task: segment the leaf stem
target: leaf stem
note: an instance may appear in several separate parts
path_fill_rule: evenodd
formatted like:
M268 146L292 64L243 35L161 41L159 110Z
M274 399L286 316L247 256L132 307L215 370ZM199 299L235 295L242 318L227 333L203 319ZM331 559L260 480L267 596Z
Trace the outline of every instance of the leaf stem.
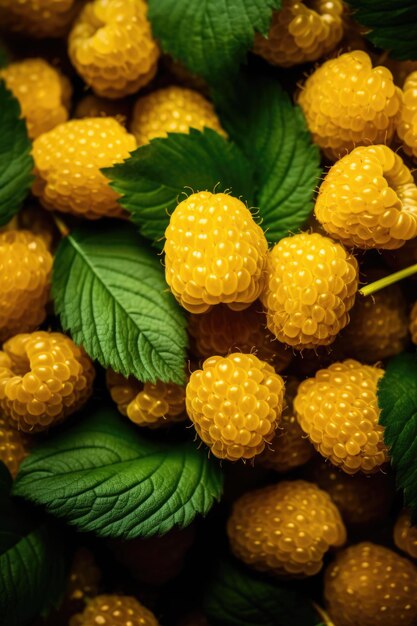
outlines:
M313 606L316 611L324 622L325 626L335 626L333 622L330 617L324 609L317 604L313 602Z
M364 296L368 296L382 289L399 281L412 275L417 273L417 264L413 265L394 273L380 279L363 287L359 291L359 293Z
M62 219L56 213L52 213L52 217L57 228L62 237L67 237L70 233L70 231L68 227Z

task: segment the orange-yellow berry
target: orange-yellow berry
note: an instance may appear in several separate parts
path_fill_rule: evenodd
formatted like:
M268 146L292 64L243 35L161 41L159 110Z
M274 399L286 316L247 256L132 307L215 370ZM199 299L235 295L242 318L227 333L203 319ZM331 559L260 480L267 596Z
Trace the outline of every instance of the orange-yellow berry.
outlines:
M131 105L128 99L111 100L90 94L81 99L76 106L73 117L77 119L95 117L115 117L120 123L124 125L129 116Z
M97 95L109 98L117 98L134 93L151 81L156 72L159 53L158 47L152 36L151 28L147 18L147 6L144 0L94 0L87 3L72 28L69 38L69 56L77 71Z
M183 87L171 86L153 92L138 99L133 110L133 115L131 125L131 131L135 136L139 146L144 145L156 137L164 137L169 133L188 133L191 127L200 130L206 127L211 128L221 134L225 134L212 104L198 92Z
M261 310L261 305L256 302L243 311L234 311L225 305L217 305L204 314L191 314L189 318L188 331L192 339L192 349L197 357L205 359L214 355L226 356L232 352L254 353L258 358L271 364L277 372L283 371L289 364L292 359L292 351L276 340L266 327L266 319Z
M234 309L244 309L259 297L264 287L267 255L267 241L261 228L255 222L248 208L238 199L223 193L214 194L206 191L193 194L178 205L171 216L169 225L165 233L165 276L174 296L184 308L193 313L203 313L218 303L225 303Z
M380 66L373 68L369 55L363 51L352 51L327 61L314 71L306 81L299 97L299 103L305 114L307 123L315 141L330 159L335 160L345 155L357 146L373 144L390 144L399 116L402 100L401 90L394 85L392 74L387 68Z
M32 140L68 119L68 114L72 89L70 83L66 77L44 60L40 58L35 58L13 63L0 72L0 78L4 79L7 86L18 100L20 105L22 115L25 119L29 136Z
M142 605L134 597L114 595L100 595L90 601L82 613L75 616L70 621L70 626L160 626L153 613Z
M5 418L0 415L0 461L4 463L13 477L16 475L23 460L29 454L30 442L30 438L29 437L13 428Z
M33 146L36 178L32 190L46 208L70 213L90 219L94 219L105 216L110 217L117 217L124 214L118 202L118 194L108 185L108 180L100 170L127 159L136 146L136 141L116 119L100 117L69 121L58 126L35 140Z
M6 342L0 355L0 409L12 425L25 432L36 432L44 430L58 423L79 409L84 404L91 394L95 372L91 361L82 349L74 344L70 338L60 333L39 331L31 334L19 334Z
M271 443L257 459L257 462L263 467L274 470L281 473L285 473L305 464L311 459L314 453L314 449L302 430L294 414L293 407L293 401L296 395L299 384L298 380L294 378L289 378L286 382L284 404L284 408L280 422L274 438L272 439Z
M227 532L233 554L256 570L267 572L278 576L301 577L314 575L322 569L324 556L331 546L342 546L346 539L346 531L339 513L328 494L313 484L302 480L282 482L246 493L236 501L227 524Z
M409 512L407 510L403 510L398 517L394 527L394 539L395 545L409 556L417 560L417 527L411 525L411 520Z
M403 145L404 151L409 155L417 159L417 71L413 71L405 81L403 89L403 105L397 129L397 134Z
M321 460L316 463L310 474L315 483L329 494L342 515L345 525L363 526L380 522L388 516L394 499L395 491L391 477L381 472L368 477L361 474L349 475L335 467L332 463Z
M414 344L417 345L417 301L413 306L411 311L410 318L410 322L409 329L411 334L411 338Z
M268 329L281 341L298 349L311 348L332 343L337 335L347 324L349 320L348 312L353 307L358 284L358 266L355 258L346 251L343 246L317 233L302 233L282 239L270 252L268 260L268 274L266 288L262 298L266 308Z
M50 283L50 274L53 260L42 239L28 231L11 230L0 233L0 342L19 332L28 332L33 330L42 323L46 315L45 307L48 299Z
M226 357L214 356L204 361L202 369L192 372L186 391L186 407L188 415L193 422L198 435L211 450L216 457L232 460L253 458L264 450L266 444L270 443L280 420L283 405L284 383L280 375L268 364L260 360L252 354L232 353Z
M185 391L184 387L171 383L164 383L160 381L153 383L147 382L143 384L131 377L127 378L109 369L106 374L107 385L113 400L117 405L120 412L128 417L131 421L139 426L145 426L151 428L157 428L169 425L173 423L184 421L187 417L185 413Z
M364 542L344 549L337 556L335 560L326 570L324 588L324 592L327 609L331 618L337 626L408 626L415 626L417 619L417 569L414 564L387 548L368 542Z
M378 422L380 413L377 397L377 385L384 372L380 368L361 364L351 358L342 362L333 364L317 372L314 378L310 378L301 383L293 405L301 427L319 453L349 474L354 474L359 471L368 474L374 473L388 461L388 451L384 443L382 426Z
M0 0L0 23L2 27L23 33L37 38L48 37L60 37L66 33L81 4L79 0Z
M355 149L332 166L321 185L315 207L315 216L329 235L342 241L345 245L362 248L395 249L401 247L405 242L417 236L417 188L411 172L400 157L385 145L362 146Z
M273 13L268 35L265 37L259 34L255 36L254 51L271 63L283 67L288 67L298 64L316 60L328 53L336 46L343 36L343 4L341 0L317 0L310 2L299 0L283 0L281 9Z

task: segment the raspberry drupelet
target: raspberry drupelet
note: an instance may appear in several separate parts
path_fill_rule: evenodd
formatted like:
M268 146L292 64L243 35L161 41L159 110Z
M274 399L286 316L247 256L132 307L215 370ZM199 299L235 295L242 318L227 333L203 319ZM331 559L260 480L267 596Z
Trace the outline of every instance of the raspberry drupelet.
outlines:
M202 369L192 372L186 391L186 406L187 412L199 436L216 457L233 461L253 458L264 450L266 444L271 442L282 413L284 389L284 382L269 364L260 360L252 354L233 353L226 357L214 356L204 361Z
M30 448L30 437L12 427L4 417L0 416L0 461L4 463L12 476L15 477L24 458L29 454Z
M331 546L342 546L346 540L346 531L339 512L328 494L313 484L302 480L282 482L246 493L235 502L227 524L227 533L233 554L248 565L257 570L279 576L296 577L305 577L317 574L323 566L323 558Z
M38 38L49 37L59 37L65 35L81 4L78 0L0 0L0 24L5 27L23 34Z
M142 605L136 598L130 596L110 595L100 595L90 601L82 613L78 614L71 619L69 626L160 626L153 613Z
M413 525L412 527L410 514L407 510L403 510L399 515L394 526L394 533L393 533L395 545L413 559L417 559L417 528Z
M264 287L267 255L267 241L261 228L254 220L248 208L238 199L223 193L214 194L206 191L193 194L177 206L171 216L169 225L165 232L165 274L167 283L178 302L191 313L203 313L215 305L224 303L236 310L245 309L259 297Z
M403 88L403 105L399 122L397 128L397 134L402 143L402 147L407 154L417 160L417 71L413 71L406 79Z

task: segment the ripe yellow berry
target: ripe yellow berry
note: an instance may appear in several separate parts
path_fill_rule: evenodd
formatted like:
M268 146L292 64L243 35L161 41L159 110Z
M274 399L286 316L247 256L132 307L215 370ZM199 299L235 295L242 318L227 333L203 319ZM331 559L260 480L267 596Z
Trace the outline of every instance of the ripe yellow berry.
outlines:
M321 0L312 3L300 0L283 0L281 9L273 13L268 35L265 37L259 34L255 36L254 51L271 63L283 67L288 67L310 61L315 61L329 52L336 46L343 36L343 4L341 0Z
M50 283L50 274L53 260L42 239L28 231L21 231L11 230L0 233L0 342L19 332L33 331L43 321L46 315L45 307L48 299Z
M328 158L335 160L343 156L357 146L373 144L390 143L398 120L402 101L401 90L394 85L392 74L387 68L380 66L373 68L369 55L362 51L352 51L325 62L307 79L299 98L299 103L305 114L308 126L316 143L321 147Z
M346 252L343 246L317 233L302 233L282 239L270 252L268 260L268 274L266 288L262 298L266 308L268 329L281 341L298 349L311 348L332 343L337 335L347 324L349 320L348 313L354 303L358 282L358 266L355 258Z
M285 473L308 462L312 457L314 453L314 449L302 430L294 414L293 407L293 402L296 395L299 384L298 380L294 378L289 378L286 382L285 396L284 401L284 408L280 422L274 438L273 438L269 447L265 448L264 452L257 458L257 462L263 467L274 470L281 473Z
M205 359L213 355L226 356L232 352L255 353L258 358L271 364L277 372L283 371L289 364L292 358L292 351L276 340L274 336L266 329L266 317L261 311L261 305L256 302L243 311L234 311L225 305L217 305L204 314L191 314L189 318L188 331L192 339L192 347L196 356Z
M409 512L407 510L403 510L398 517L394 527L394 539L395 545L409 556L417 560L417 527L411 525L411 520Z
M344 549L337 556L334 562L326 569L324 588L327 610L337 626L408 626L414 626L417 619L417 568L409 561L386 548L375 544L364 542Z
M71 22L75 16L80 5L79 0L0 0L0 26L38 38L47 37L60 37L66 33Z
M346 531L339 513L328 494L313 484L302 480L282 482L246 493L236 501L227 524L227 532L233 554L255 569L280 576L302 577L314 575L320 571L323 565L323 558L330 547L343 545L346 539Z
M283 403L284 383L282 379L269 364L260 360L252 354L233 353L226 357L214 356L204 361L202 369L192 372L186 391L186 404L187 412L203 442L208 446L216 457L232 460L253 458L264 450L266 444L271 442L281 416Z
M30 441L29 437L13 428L4 417L0 416L0 461L4 463L13 477L16 475L23 460L29 453Z
M154 614L137 601L135 597L112 595L100 595L90 601L82 613L74 616L70 622L70 626L160 626Z
M100 170L128 158L136 146L135 139L115 119L102 117L71 120L58 126L35 140L33 146L36 178L33 185L33 193L39 197L41 202L46 208L70 213L90 219L121 216L123 212L118 202L118 195L109 185L107 179Z
M25 432L38 432L58 423L79 409L90 396L95 373L92 362L82 349L74 344L70 338L60 333L51 333L41 331L30 334L19 334L6 342L0 355L0 409L13 425Z
M403 144L403 148L406 153L416 159L417 157L417 71L413 71L405 81L403 89L403 106L397 128L397 133Z
M120 412L128 417L131 421L139 426L145 426L151 428L158 428L188 419L185 412L185 391L184 387L171 383L164 383L160 381L154 384L149 382L143 384L131 377L127 378L109 369L106 374L106 382L112 398L117 405Z
M139 147L145 144L155 137L164 137L169 133L188 133L191 127L201 130L205 127L211 128L221 134L225 134L212 104L197 92L183 87L171 86L153 92L138 99L134 107L131 125L131 131L135 136Z
M245 309L260 296L264 286L267 251L267 241L261 228L254 221L249 209L238 199L223 193L214 194L205 191L193 194L178 205L171 216L169 225L165 233L165 272L166 280L175 297L184 308L193 313L202 313L210 309L213 304L225 303L234 309Z
M72 28L69 38L69 56L77 71L97 95L109 98L117 98L134 93L149 82L156 73L159 50L152 36L151 28L146 15L147 6L144 0L94 0L87 3Z
M359 147L335 163L328 172L320 188L315 207L316 218L330 235L342 241L345 245L363 248L395 249L401 247L405 242L417 236L417 189L411 172L400 157L388 147L383 145Z
M372 524L382 521L388 516L394 499L395 489L391 477L381 472L370 476L365 476L361 474L349 475L335 467L331 462L319 461L315 465L310 476L319 487L328 493L339 510L345 523L349 525L360 526Z
M131 105L128 99L124 99L112 100L103 98L90 94L81 99L76 106L73 117L77 119L95 117L115 117L123 125L129 117Z
M411 311L410 318L410 324L409 329L411 334L411 338L414 344L417 345L417 302L416 302L413 307Z
M319 453L349 474L354 474L359 471L369 474L377 471L388 459L388 452L383 439L383 427L378 423L380 411L377 399L377 385L384 372L380 368L361 364L351 358L342 362L332 364L328 368L318 371L314 378L307 379L299 386L297 395L294 401L294 406L299 423Z

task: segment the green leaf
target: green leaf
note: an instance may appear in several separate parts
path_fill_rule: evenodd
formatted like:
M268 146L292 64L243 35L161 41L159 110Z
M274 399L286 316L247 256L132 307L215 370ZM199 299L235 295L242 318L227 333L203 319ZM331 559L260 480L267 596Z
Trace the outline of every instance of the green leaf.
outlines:
M22 464L14 485L14 493L38 504L44 505L50 513L83 531L92 531L100 536L129 538L144 537L166 533L175 526L184 527L190 524L197 514L206 514L222 493L222 476L218 463L210 460L206 451L197 449L194 442L166 442L148 438L112 408L97 407L91 415L85 415L83 420L58 435L52 436L32 452Z
M242 74L237 82L230 85L229 89L223 88L215 94L223 124L233 140L238 144L251 162L255 172L255 182L258 190L255 199L266 235L270 242L274 243L291 233L297 231L307 219L313 208L313 196L321 174L319 148L313 144L301 110L292 104L289 97L275 80L267 76Z
M10 626L24 626L30 623L41 614L46 615L57 603L66 585L67 560L65 550L58 534L50 523L38 520L35 512L24 509L15 503L10 497L11 478L7 489L6 485L4 466L1 466L0 513L0 614L3 624Z
M75 342L82 345L91 357L98 360L104 367L110 367L126 376L133 375L139 380L183 383L187 342L185 317L167 287L160 259L136 233L131 225L108 222L80 228L62 240L55 257L52 285L53 298L64 329L69 330Z
M3 80L0 80L0 226L5 225L19 210L30 189L33 178L32 174L33 162L31 155L31 143L28 137L25 121L20 118L21 113L20 106L17 100L7 88Z
M169 217L181 199L181 194L188 195L193 192L207 190L221 192L228 190L234 195L251 205L253 201L253 180L249 163L237 147L214 131L206 128L203 132L191 128L190 134L172 133L166 138L153 139L150 144L140 147L125 162L103 170L106 176L112 180L111 186L122 196L120 204L131 213L133 221L137 224L142 235L150 239L161 247L166 227L169 223Z
M244 61L248 50L252 48L255 30L264 34L268 31L273 9L280 9L281 0L149 0L149 16L154 34L160 41L163 49L181 62L192 72L205 78L209 81L217 82L237 72L240 63Z
M320 620L313 609L311 601L289 586L279 582L274 583L264 580L254 573L238 568L230 562L221 562L209 583L206 591L205 608L210 624L224 626L316 626Z
M377 46L389 51L391 57L400 60L417 60L417 4L415 0L347 0L347 2L355 11L353 15L355 19L370 30L366 36Z
M385 373L380 381L378 389L378 402L381 410L380 423L385 427L384 440L390 450L391 462L396 471L397 486L404 491L404 504L410 508L414 521L417 522L417 354L403 353L390 360Z

